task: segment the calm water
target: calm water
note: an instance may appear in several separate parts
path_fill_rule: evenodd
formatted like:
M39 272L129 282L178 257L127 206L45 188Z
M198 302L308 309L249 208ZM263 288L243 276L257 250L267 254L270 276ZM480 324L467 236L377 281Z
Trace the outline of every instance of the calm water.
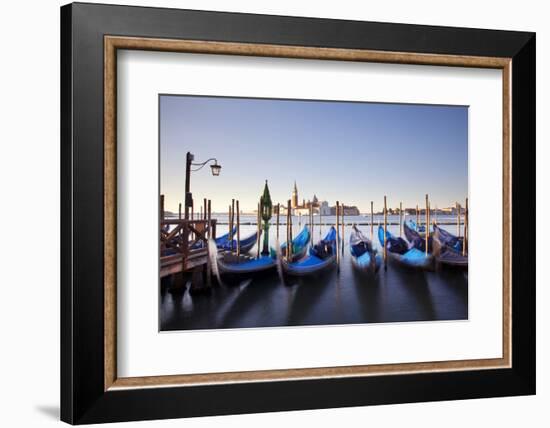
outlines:
M339 274L336 269L325 271L317 277L295 278L286 277L284 284L276 272L257 278L215 285L209 294L190 295L188 290L173 293L162 287L160 302L161 330L211 329L368 323L443 320L462 320L468 318L468 279L466 271L445 269L434 272L414 271L389 263L387 272L382 267L375 277L368 277L356 271L351 264L348 242L352 226L346 226L344 240L345 246ZM329 226L320 227L315 223L313 233L316 242L328 230ZM346 224L369 222L369 217L345 217ZM242 225L240 237L245 237L256 230L255 225ZM298 226L298 216L293 221L293 236L297 234L303 225ZM276 230L274 226L270 228L270 245L274 246ZM218 235L226 233L228 225L218 225ZM456 234L456 224L441 226ZM242 223L255 221L255 216L243 216ZM399 225L388 227L392 233L399 235ZM359 226L366 235L370 237L370 226ZM456 221L454 217L439 217L440 222ZM286 226L280 229L281 240L286 239ZM398 216L392 216L389 220L398 223ZM373 244L381 249L376 238ZM228 219L219 217L221 223ZM250 254L257 254L254 247ZM332 217L322 219L330 222ZM374 231L376 237L376 225Z

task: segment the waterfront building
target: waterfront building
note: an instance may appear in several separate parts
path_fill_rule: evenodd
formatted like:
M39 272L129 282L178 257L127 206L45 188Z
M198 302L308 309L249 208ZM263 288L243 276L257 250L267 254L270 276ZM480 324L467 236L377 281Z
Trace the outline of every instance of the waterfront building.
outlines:
M343 212L344 216L356 216L360 215L360 212L357 206L348 206L344 205L343 208ZM330 206L330 215L336 215L336 206L332 206L331 208Z
M296 182L294 182L293 190L291 196L291 206L293 215L308 215L311 207L313 210L314 215L319 212L319 204L318 199L316 195L313 196L313 199L306 202L305 198L302 199L302 203L299 203L299 194Z
M331 208L329 205L328 201L322 201L319 206L319 211L320 215L325 216L327 216L331 215Z

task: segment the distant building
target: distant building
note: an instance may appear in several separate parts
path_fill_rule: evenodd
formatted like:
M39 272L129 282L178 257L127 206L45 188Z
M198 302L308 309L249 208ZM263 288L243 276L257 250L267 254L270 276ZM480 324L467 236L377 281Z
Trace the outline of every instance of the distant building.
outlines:
M453 206L453 207L442 208L438 210L443 214L446 215L457 215L457 214L459 210L461 215L464 215L466 210L465 211L465 207L460 206L458 211L457 209L457 208Z
M301 205L299 202L299 195L297 185L295 181L293 189L291 196L291 206L293 215L308 215L312 208L314 214L319 212L319 204L316 195L313 196L313 200L307 200L303 199Z
M291 201L291 208L293 208L293 209L298 207L298 191L296 181L294 183L294 187L292 192Z
M359 209L355 206L345 206L344 204L343 208L343 212L344 216L356 216L360 215ZM336 206L332 206L331 208L330 206L330 215L336 215Z
M331 208L328 203L327 201L322 201L319 206L319 214L323 216L327 216L331 215Z
M312 199L306 201L304 197L300 203L299 198L299 191L296 182L294 182L290 200L291 204L291 209L292 215L299 216L309 215L311 209L314 214L319 214L323 216L334 216L336 213L336 206L330 206L328 201L319 201L318 197L314 194ZM357 206L344 206L344 216L359 216L360 212ZM287 214L287 206L285 204L280 206L280 215ZM277 207L275 205L272 212L277 213Z

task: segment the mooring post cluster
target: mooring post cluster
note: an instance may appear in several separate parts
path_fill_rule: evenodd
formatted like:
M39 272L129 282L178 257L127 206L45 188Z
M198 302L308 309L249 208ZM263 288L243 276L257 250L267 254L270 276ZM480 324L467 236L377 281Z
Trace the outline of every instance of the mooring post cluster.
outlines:
M211 259L211 248L208 242L216 237L216 220L212 218L212 205L210 199L204 198L196 219L194 213L192 200L186 205L178 202L177 220L176 215L165 211L165 197L161 193L159 203L159 214L161 225L161 249L169 249L176 256L161 257L161 275L171 275L191 271L194 279L199 270L205 275L207 288L211 285L212 262L217 258ZM257 204L256 218L255 257L269 256L269 230L273 209L276 209L276 241L278 247L280 240L281 210L285 211L285 206L278 203L273 207L266 179L264 190ZM243 254L243 245L246 245L245 253L251 252L249 237L241 242L241 200L233 198L228 208L227 221L228 226L227 241L221 249L220 253L232 254L231 262L238 263L251 259ZM407 220L407 208L403 209L403 201L399 201L398 210L388 208L388 197L383 195L383 233L379 230L383 254L384 271L387 271L388 259L399 260L393 253L393 238L388 228L395 223L389 221L388 215L398 216L399 226L399 238L402 242L404 234L409 240ZM303 214L305 227L309 228L310 244L314 248L315 219L314 202L305 203L294 213L292 200L288 199L286 205L286 243L283 256L289 264L296 256L293 241L293 215L297 215L301 227ZM433 221L429 194L425 193L425 216L421 216L421 210L417 203L415 208L416 220L416 230L424 240L423 244L426 257L431 257L432 238L439 239L438 235L433 237L432 232L437 235L437 204L434 213ZM345 249L346 205L337 199L334 209L336 238L334 251L336 266L339 273ZM468 252L469 202L467 197L463 208L457 200L454 207L456 211L456 234L461 244L460 253L465 258ZM370 200L370 238L374 240L374 201ZM172 259L176 260L180 257L180 269L163 265ZM322 237L322 212L319 208L319 233ZM307 207L308 221L300 209ZM201 288L195 287L193 278L191 292ZM205 257L201 259L197 253L205 252ZM188 210L186 219L184 209ZM381 229L380 218L378 224Z

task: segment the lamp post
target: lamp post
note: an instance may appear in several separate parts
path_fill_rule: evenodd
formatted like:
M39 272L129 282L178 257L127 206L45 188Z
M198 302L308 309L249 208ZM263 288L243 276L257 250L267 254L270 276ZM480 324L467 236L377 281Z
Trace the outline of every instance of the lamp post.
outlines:
M185 220L189 220L189 210L193 205L192 193L190 191L190 180L191 172L197 171L201 169L208 163L212 161L215 162L211 165L210 165L213 176L219 176L221 169L221 165L218 164L217 159L213 158L208 159L204 162L198 163L194 163L194 156L191 152L187 152L186 157L186 166L185 189L185 209L184 216ZM196 169L192 169L192 167L197 167Z
M261 213L261 217L264 223L264 235L263 244L262 255L269 255L269 221L272 216L272 203L269 191L268 186L267 180L266 180L263 194L260 200Z

